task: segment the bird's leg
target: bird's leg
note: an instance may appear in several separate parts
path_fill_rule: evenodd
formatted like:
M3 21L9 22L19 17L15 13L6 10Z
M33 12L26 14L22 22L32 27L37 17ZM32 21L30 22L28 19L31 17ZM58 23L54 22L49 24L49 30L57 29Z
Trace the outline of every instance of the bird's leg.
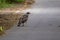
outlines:
M24 24L24 22L22 25L23 28Z
M21 23L20 18L17 26L20 27Z
M21 23L19 21L17 26L20 27Z
M20 27L21 24L16 25L19 27Z

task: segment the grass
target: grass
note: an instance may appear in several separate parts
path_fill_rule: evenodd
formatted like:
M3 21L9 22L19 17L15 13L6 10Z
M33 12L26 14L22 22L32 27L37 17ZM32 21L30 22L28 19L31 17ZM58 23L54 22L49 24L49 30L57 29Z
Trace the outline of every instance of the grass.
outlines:
M0 10L6 8L8 8L13 7L19 5L17 4L13 4L15 3L10 4L6 3L2 3L1 5L0 3ZM20 3L20 5L21 5L21 4Z
M24 2L26 0L16 0L16 2L10 2L12 3L7 2L9 3L5 2L1 2L0 0L0 9L4 8L8 8L15 5L17 2L17 4L20 3Z
M21 2L19 3L26 1L24 0L16 0L17 2Z
M2 3L4 4L0 4L0 9L7 8L13 6L15 4L10 4Z

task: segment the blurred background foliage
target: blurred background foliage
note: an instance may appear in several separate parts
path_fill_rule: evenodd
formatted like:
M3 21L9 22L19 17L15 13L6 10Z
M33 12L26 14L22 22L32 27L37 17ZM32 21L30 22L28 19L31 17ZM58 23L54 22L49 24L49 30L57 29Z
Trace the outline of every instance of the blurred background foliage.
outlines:
M21 3L26 1L24 0L0 0L0 8L10 7L12 5L16 3Z

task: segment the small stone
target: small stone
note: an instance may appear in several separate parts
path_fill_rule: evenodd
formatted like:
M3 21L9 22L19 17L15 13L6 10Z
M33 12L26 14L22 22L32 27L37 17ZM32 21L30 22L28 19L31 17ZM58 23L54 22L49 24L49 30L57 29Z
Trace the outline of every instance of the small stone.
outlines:
M60 25L58 26L59 28L60 26Z

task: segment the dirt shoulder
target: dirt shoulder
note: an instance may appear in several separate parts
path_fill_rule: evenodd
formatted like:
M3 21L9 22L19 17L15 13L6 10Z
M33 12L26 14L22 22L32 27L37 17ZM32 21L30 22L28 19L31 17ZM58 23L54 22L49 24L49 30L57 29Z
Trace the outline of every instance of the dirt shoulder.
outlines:
M1 9L0 12L14 12L18 10L20 11L30 8L33 3L34 5L35 1L33 0L27 0L23 3L21 4L15 4L15 5L8 8Z

